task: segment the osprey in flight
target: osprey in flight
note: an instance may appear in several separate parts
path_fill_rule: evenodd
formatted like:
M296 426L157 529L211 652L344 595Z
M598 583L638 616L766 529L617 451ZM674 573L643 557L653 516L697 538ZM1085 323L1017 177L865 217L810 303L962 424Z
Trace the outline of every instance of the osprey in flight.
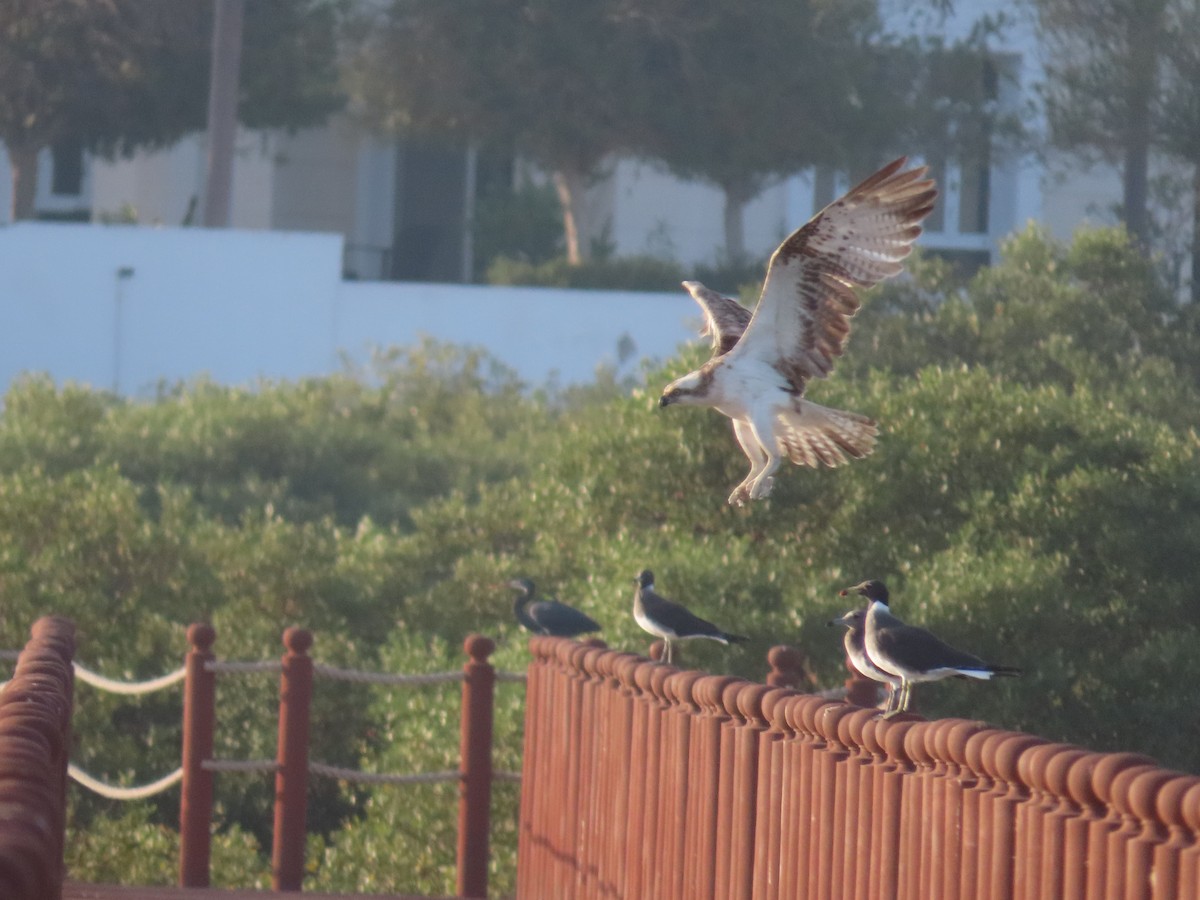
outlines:
M735 300L712 291L695 281L682 283L705 312L705 333L710 334L715 355L699 369L666 386L659 403L710 406L732 419L735 436L751 464L750 472L728 498L731 505L768 496L777 470L784 455L797 465L836 465L871 453L877 432L874 421L860 414L827 408L803 398L808 379L827 376L844 347L850 329L849 319L861 305L854 289L871 286L900 272L938 193L924 166L904 170L905 157L886 165L819 213L784 241L771 257L759 302L753 316Z

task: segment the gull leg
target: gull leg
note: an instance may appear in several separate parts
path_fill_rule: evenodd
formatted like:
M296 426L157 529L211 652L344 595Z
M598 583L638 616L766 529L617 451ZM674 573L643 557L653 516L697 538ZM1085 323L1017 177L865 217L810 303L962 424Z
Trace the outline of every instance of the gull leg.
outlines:
M894 690L893 696L897 700L893 704L889 699L889 704L883 715L883 718L889 719L906 711L908 703L909 682L902 681L900 687Z

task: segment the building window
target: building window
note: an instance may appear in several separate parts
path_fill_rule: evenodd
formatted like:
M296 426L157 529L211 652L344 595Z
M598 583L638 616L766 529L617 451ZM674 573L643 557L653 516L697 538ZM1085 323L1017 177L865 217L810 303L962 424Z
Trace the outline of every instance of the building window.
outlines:
M83 175L83 151L80 143L72 141L58 144L52 148L52 166L51 193L56 196L78 196L82 193Z

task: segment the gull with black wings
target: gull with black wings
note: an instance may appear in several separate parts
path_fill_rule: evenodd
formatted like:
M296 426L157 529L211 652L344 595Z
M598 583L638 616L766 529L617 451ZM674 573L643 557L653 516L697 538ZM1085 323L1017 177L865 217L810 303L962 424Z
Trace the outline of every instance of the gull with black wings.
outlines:
M1021 674L1018 668L988 664L977 656L950 646L925 629L906 624L890 612L888 588L879 580L868 580L840 592L843 597L855 592L869 601L864 624L864 643L866 654L872 665L900 679L899 700L886 715L893 715L908 709L912 683L942 680L951 676L988 680L995 676L1013 676Z
M534 600L536 589L533 581L527 578L518 578L508 582L508 586L518 592L513 605L514 616L522 626L534 634L571 637L600 630L601 626L587 615L555 599Z
M664 641L666 646L665 662L669 664L673 661L673 646L675 641L696 638L704 638L727 644L745 642L747 637L725 632L713 624L695 615L683 606L656 593L654 575L651 570L645 569L634 580L636 585L634 598L633 611L636 622L642 629Z
M883 684L887 687L888 693L885 713L893 711L899 698L898 691L902 680L898 677L877 667L866 654L865 637L866 608L856 608L827 623L829 626L840 625L846 628L843 640L846 655L854 669L867 678Z

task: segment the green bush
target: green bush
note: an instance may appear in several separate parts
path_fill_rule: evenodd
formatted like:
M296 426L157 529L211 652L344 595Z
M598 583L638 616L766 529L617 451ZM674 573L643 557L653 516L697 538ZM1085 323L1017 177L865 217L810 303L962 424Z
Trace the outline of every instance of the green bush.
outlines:
M631 257L592 259L573 266L564 258L556 258L539 264L501 256L494 259L487 271L486 281L494 285L528 285L550 287L642 291L676 291L686 276L678 264L651 257Z
M513 190L506 181L486 185L476 204L474 215L474 238L475 272L486 273L497 258L515 259L536 265L552 259L561 254L563 241L563 224L561 208L553 186L526 185Z
M601 621L609 645L643 651L651 641L631 619L632 576L652 566L664 594L753 639L746 645L687 644L684 664L762 678L768 646L785 640L803 649L826 687L844 679L839 637L823 624L846 607L836 590L871 576L889 582L898 614L984 656L1025 670L1002 684L945 683L917 688L916 706L927 715L963 715L1105 750L1141 750L1174 767L1200 772L1200 727L1188 686L1200 677L1193 587L1200 579L1200 437L1200 335L1195 308L1177 306L1120 232L1089 232L1062 246L1033 230L1014 237L1001 264L962 281L935 259L914 260L912 275L868 296L836 376L808 386L812 399L876 417L881 441L872 457L836 470L781 470L771 500L735 510L724 499L748 467L723 416L701 409L656 410L658 389L708 355L698 342L628 392L610 380L586 390L529 392L479 353L430 345L383 358L374 372L242 391L201 383L168 390L147 404L31 378L9 390L0 424L0 642L17 647L38 614L70 614L80 626L80 661L113 677L145 678L178 666L189 621L213 621L219 659L277 659L281 630L296 623L316 632L315 659L352 668L417 671L458 668L464 635L477 630L498 639L497 665L519 670L526 655L504 580L524 574ZM317 778L310 799L310 885L330 890L452 892L453 788L351 788ZM314 760L383 772L449 768L456 750L457 690L394 691L319 683L313 715ZM139 784L178 765L179 697L109 698L80 687L72 759L109 780ZM178 809L173 794L127 811L73 790L71 864L75 878L116 878L109 840L139 879L169 881L168 848ZM217 777L220 853L213 875L220 884L258 884L270 822L271 784L262 776ZM218 756L246 760L273 756L277 684L271 676L220 679ZM516 791L502 786L495 802L495 883L505 892L513 885ZM519 767L521 691L504 685L497 710L498 766Z

